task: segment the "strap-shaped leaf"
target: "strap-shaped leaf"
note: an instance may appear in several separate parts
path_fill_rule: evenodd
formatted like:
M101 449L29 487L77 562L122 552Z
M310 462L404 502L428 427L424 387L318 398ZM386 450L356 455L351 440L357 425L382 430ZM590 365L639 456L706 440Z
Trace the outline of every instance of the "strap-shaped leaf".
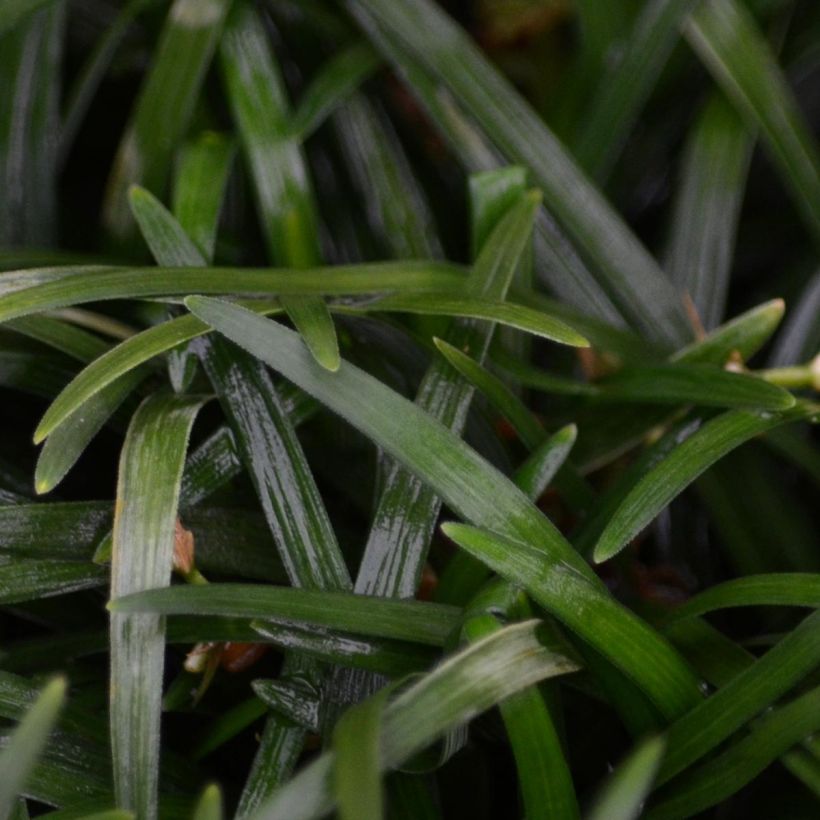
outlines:
M382 754L380 764L383 770L397 766L437 738L518 691L546 678L571 672L577 668L573 662L544 648L534 635L538 622L530 621L510 626L477 642L456 654L399 695L385 708L381 738ZM333 808L332 781L335 762L332 752L326 752L283 787L253 816L262 820L308 820L322 816Z
M723 608L751 606L783 606L820 607L820 575L809 573L779 573L777 574L753 575L735 579L713 586L693 597L672 613L672 619L676 620L705 614Z
M415 592L440 507L441 501L419 477L406 469L397 467L392 469L376 510L356 581L357 591L373 594L408 596ZM516 176L511 187L503 188L500 179L495 185L516 203L497 220L466 284L467 292L503 298L529 241L537 200L535 195L521 195L521 180ZM458 434L463 430L473 391L453 374L444 361L436 360L428 370L418 389L416 403L419 408ZM453 328L451 339L458 348L468 347L480 360L485 356L493 334L493 326L478 327L462 324ZM490 222L481 229L489 233Z
M715 693L673 724L667 732L667 751L660 770L659 783L663 783L695 762L785 694L815 669L820 659L820 613L815 611L763 656L733 678Z
M820 155L787 81L748 9L736 0L706 0L697 6L687 20L684 30L689 42L750 125L758 127L763 141L768 147L780 168L784 183L789 187L798 207L816 241L820 238Z
M227 584L219 583L205 587L183 586L143 593L111 602L108 607L114 612L135 613L210 615L241 617L266 620L302 622L379 637L410 641L440 647L457 624L460 610L450 606L405 600L386 599L340 592L282 587Z
M655 737L642 742L615 770L596 799L595 803L587 816L587 820L632 820L640 816L644 801L651 787L666 745L662 737Z
M47 685L25 716L0 755L0 819L5 820L12 815L17 794L23 794L26 783L41 751L45 747L50 733L55 724L65 698L66 682L62 679L56 679Z
M40 441L64 424L67 418L89 402L94 397L106 391L105 401L102 396L98 403L102 415L103 405L112 404L116 396L128 391L125 376L156 357L173 350L210 331L208 326L192 316L181 316L147 329L125 340L90 363L57 397L44 415L35 432L35 442ZM394 297L353 305L330 306L332 310L353 315L378 311L434 315L441 314L474 319L479 318L491 320L551 340L580 345L584 339L562 323L558 323L550 316L532 309L509 303L452 295L448 293L416 294L408 298ZM246 303L247 308L265 315L274 315L283 311L278 302L259 301ZM141 368L131 379L138 380L147 374Z
M820 687L815 687L789 703L773 710L759 720L748 734L716 758L683 775L659 792L656 803L646 814L652 820L667 820L702 811L726 799L739 790L768 766L797 743L820 729Z
M668 456L642 477L626 497L607 525L600 537L594 551L595 560L599 562L609 559L618 552L636 535L674 498L709 467L729 452L755 436L784 424L805 419L817 414L817 407L804 402L790 411L777 414L739 410L728 411L710 420L699 430L670 452Z
M291 128L294 135L303 140L310 136L338 106L342 104L379 66L380 60L371 47L363 43L356 43L341 51L320 68L303 94L293 115Z
M127 127L122 138L109 180L103 217L106 225L116 237L125 238L133 233L134 227L127 199L128 188L136 182L161 197L167 184L174 154L188 126L230 6L229 0L174 0L166 19L162 35L150 71L145 79Z
M173 212L183 230L198 248L206 260L213 260L218 223L226 186L234 155L234 145L225 136L212 132L205 132L183 150L179 163L173 193Z
M545 203L584 254L593 260L605 290L625 316L655 341L672 345L686 341L692 334L676 294L652 258L592 185L584 177L560 143L514 89L489 63L452 20L431 2L420 0L399 4L384 0L350 0L348 6L369 33L385 33L376 43L388 59L402 69L408 62L421 64L454 93L459 104L463 105L510 161L519 162L530 169L535 183L544 191Z
M707 103L691 131L685 151L680 183L671 222L672 233L665 267L672 280L691 297L703 327L711 331L722 321L728 293L729 277L737 229L754 139L745 124L722 95L715 95Z
M359 197L367 205L363 210L370 234L379 240L392 258L443 258L444 254L429 201L411 166L410 160L394 127L382 110L362 93L357 93L333 113L332 124L349 173Z
M714 366L679 362L657 367L626 368L614 375L595 383L582 382L549 373L531 365L504 358L503 363L509 374L524 386L550 393L591 397L603 402L640 402L648 404L676 404L691 403L706 406L756 408L767 410L787 410L794 405L795 399L789 392L754 376L729 372Z
M344 713L335 726L333 736L335 794L340 820L383 820L384 802L380 773L381 739L384 708L389 689L385 688L365 702L353 706Z
M272 261L306 268L318 263L321 256L318 231L318 217L306 165L299 142L292 132L292 119L283 83L262 23L251 3L246 0L235 0L220 47L221 60L230 104L250 167L264 234ZM336 370L339 362L338 343L332 319L321 299L300 296L284 298L283 306L318 361L330 370Z
M679 714L699 698L693 677L677 655L636 617L614 602L562 536L517 488L462 442L422 410L347 362L335 374L324 375L299 353L298 339L292 332L236 306L193 296L187 303L201 317L347 419L430 485L451 507L468 520L514 539L511 561L530 554L543 588L540 602L635 679L666 714ZM625 637L631 649L625 654L617 647L610 629Z
M499 707L515 757L524 807L528 820L571 820L580 816L570 772L553 719L538 686L533 686L506 699ZM465 624L464 631L468 639L474 641L503 629L497 618L489 614L470 618Z
M55 134L59 129L58 118L66 4L13 0L0 8L0 31L3 35L0 57L0 85L5 90L0 99L0 190L0 245L49 245L55 241L57 226L57 163ZM39 13L28 13L39 8Z
M679 37L679 26L697 0L649 0L643 7L635 22L614 69L600 70L600 81L578 128L578 137L573 146L573 152L579 164L596 180L605 178L616 160Z
M0 321L47 310L100 300L168 296L185 296L192 293L208 294L263 295L346 295L401 291L454 291L463 286L464 278L463 268L448 263L407 261L299 269L206 268L106 268L93 266L32 269L5 275L0 285L6 285L0 307Z
M120 457L111 572L111 594L114 598L142 590L167 586L170 582L179 489L189 433L202 402L200 398L159 394L144 401L132 420ZM159 733L164 653L164 621L154 614L123 615L111 614L111 739L117 803L148 819L157 816L160 740Z
M399 677L428 668L436 657L433 652L421 645L355 635L328 628L313 626L301 626L292 622L253 621L253 628L267 641L284 650L292 650L335 665L368 670L390 677Z

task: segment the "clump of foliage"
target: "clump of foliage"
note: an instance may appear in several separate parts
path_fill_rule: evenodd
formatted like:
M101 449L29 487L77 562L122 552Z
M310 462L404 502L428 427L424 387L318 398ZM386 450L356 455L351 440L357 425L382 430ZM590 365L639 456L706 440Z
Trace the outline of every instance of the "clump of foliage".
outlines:
M812 126L820 122L820 7L800 0L521 0L436 4L431 0L9 0L0 5L0 361L3 431L0 441L0 817L275 818L542 818L817 817L820 787L820 550L817 515L820 451L811 434L820 386L820 160Z

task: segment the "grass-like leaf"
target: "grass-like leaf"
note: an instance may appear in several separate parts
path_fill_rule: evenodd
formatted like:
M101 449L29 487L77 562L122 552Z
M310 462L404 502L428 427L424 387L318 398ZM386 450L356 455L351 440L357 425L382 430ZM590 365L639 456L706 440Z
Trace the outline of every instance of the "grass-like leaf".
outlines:
M526 816L532 820L546 820L551 817L560 820L571 820L580 816L571 777L552 716L538 687L533 686L506 699L499 707L515 757ZM475 641L502 629L497 619L490 614L471 618L465 625L465 632L470 640Z
M401 5L384 0L356 0L349 5L368 32L384 30L389 37L376 42L389 60L402 69L408 62L419 62L452 90L462 104L509 159L529 168L537 185L543 190L546 204L579 247L593 260L607 292L615 301L619 309L654 341L674 345L686 341L692 334L676 294L652 258L597 191L580 172L560 143L516 92L477 50L454 22L427 0L417 0Z
M237 123L250 167L264 233L270 257L275 262L301 267L316 265L320 260L317 213L309 180L309 172L302 156L298 137L293 137L293 120L286 97L284 86L261 21L252 5L244 0L236 0L221 45L221 60L233 115ZM336 370L339 362L338 343L332 319L321 299L300 296L284 298L283 306L319 362L330 370Z
M816 241L820 230L820 155L787 81L748 9L736 0L709 0L697 6L687 20L685 31L688 40L733 102L751 125L759 127L761 136L780 167L784 182L790 189L798 207Z
M173 156L190 122L205 75L215 50L230 3L226 0L202 3L197 0L174 0L166 18L164 30L152 68L145 80L121 141L109 181L104 212L104 223L115 236L126 237L133 233L133 223L127 200L128 187L137 182L158 195L162 195L169 178Z
M295 334L241 308L201 297L187 300L188 305L198 315L356 425L419 476L462 516L480 526L507 535L529 561L531 551L543 583L540 602L637 679L664 712L676 715L697 697L690 673L671 649L602 590L586 565L552 525L515 486L427 414L351 364L345 364L334 376L325 378L305 361L294 345ZM597 619L624 634L636 634L631 646L638 647L654 660L639 661L635 654L623 655L594 623ZM584 600L597 602L581 615L580 602Z
M457 654L396 697L385 709L381 739L382 753L380 764L385 769L395 767L441 735L521 689L546 678L574 671L576 666L566 658L554 654L539 644L535 635L536 621L511 626L481 640ZM255 816L269 820L305 820L322 816L333 807L332 789L333 755L326 752L278 792ZM511 668L516 670L515 675L509 675Z
M808 404L797 407L792 411L779 414L733 410L708 421L702 428L688 438L643 477L629 493L602 533L594 551L595 560L599 562L607 560L617 553L636 535L675 497L711 465L723 456L753 437L783 424L807 418L817 412L813 406Z
M381 820L383 816L383 798L380 774L381 737L384 707L389 690L385 689L369 700L351 707L337 722L333 735L335 794L340 820Z
M243 617L265 620L302 622L374 636L416 642L440 647L457 623L460 610L450 606L419 602L384 599L347 593L278 587L229 584L215 584L208 587L175 587L169 590L148 592L113 601L108 605L113 612L136 613L211 615Z
M335 109L339 106L378 68L380 61L372 47L363 43L355 43L337 54L322 66L301 97L298 105L293 114L291 128L295 136L303 140L310 136Z
M820 615L816 612L808 617L763 656L734 677L714 694L672 725L667 733L667 751L660 770L659 783L665 782L703 756L791 689L816 667L820 653L817 625L820 621Z
M651 787L666 745L662 737L655 737L642 742L615 770L587 816L588 820L631 820L640 816L644 802Z
M704 810L734 794L796 743L820 729L820 688L815 687L786 705L778 707L760 719L748 734L720 755L672 782L658 794L657 801L647 813L647 817L653 820L669 819Z
M41 751L45 747L65 698L66 682L62 679L56 679L47 685L19 725L0 755L0 817L4 820L12 816L15 798L24 791L26 783Z
M576 160L593 178L604 179L615 161L659 75L680 35L679 26L696 3L691 0L651 0L643 5L614 70L601 72L600 81L587 110L581 120L573 149Z
M407 261L307 269L191 268L64 268L25 270L18 277L11 273L1 284L12 282L14 291L6 290L0 310L0 321L52 309L99 300L150 297L185 296L191 293L257 296L262 295L346 295L425 290L438 292L456 290L463 284L464 276L459 266L433 261Z
M690 296L705 329L711 330L722 321L728 294L729 278L737 228L754 139L746 126L723 96L714 96L707 103L690 135L684 158L679 190L672 218L672 233L667 256L666 269L673 281Z
M783 606L820 607L820 576L808 573L781 573L766 575L752 575L715 585L695 596L674 612L673 617L676 620L700 615L724 608L762 605L771 606Z
M189 432L202 402L200 398L180 397L158 394L144 402L132 420L120 458L111 573L111 596L116 597L143 590L166 586L170 583L178 496ZM157 807L160 743L161 686L164 657L164 625L162 619L152 614L126 615L114 613L111 617L111 738L117 802L143 818L157 817Z

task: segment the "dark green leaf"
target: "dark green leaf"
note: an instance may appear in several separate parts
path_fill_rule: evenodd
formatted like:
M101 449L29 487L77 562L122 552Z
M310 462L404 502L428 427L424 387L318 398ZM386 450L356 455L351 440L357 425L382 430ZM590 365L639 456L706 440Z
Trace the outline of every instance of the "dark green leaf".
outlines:
M675 497L710 466L726 454L753 437L783 424L807 418L818 412L811 405L803 404L792 411L780 414L751 412L738 410L729 411L709 421L677 447L662 461L641 478L624 500L605 528L594 550L595 561L600 562L609 559L618 552L636 535Z
M265 620L301 622L373 636L409 641L440 647L457 623L460 610L450 606L406 600L392 600L348 593L279 587L230 584L212 584L207 587L177 587L167 590L158 590L111 602L109 606L113 612L135 613L211 615L244 617Z
M146 400L134 416L120 458L111 573L111 594L113 598L147 589L167 586L170 582L179 489L189 433L203 400L195 397L175 397L160 393ZM160 617L149 614L111 614L111 720L113 764L117 802L143 818L157 817L160 739L161 689L164 657L164 623Z
M587 816L587 820L631 820L640 816L644 801L651 787L665 748L664 738L655 737L643 742L615 770Z
M65 698L66 682L62 679L56 679L46 686L0 753L0 818L6 820L12 813L17 795L26 795L27 781L43 748L45 747Z
M788 84L749 10L737 0L707 0L698 5L688 19L684 31L690 43L750 125L757 127L780 169L784 182L791 190L799 210L816 240L820 240L820 160L815 143Z
M316 265L321 258L316 207L299 141L291 132L292 119L282 79L263 26L252 4L243 0L235 0L220 47L221 59L230 104L250 167L263 230L271 261L303 268ZM318 361L329 370L335 370L339 363L338 343L332 319L323 301L314 297L290 297L283 298L283 306Z

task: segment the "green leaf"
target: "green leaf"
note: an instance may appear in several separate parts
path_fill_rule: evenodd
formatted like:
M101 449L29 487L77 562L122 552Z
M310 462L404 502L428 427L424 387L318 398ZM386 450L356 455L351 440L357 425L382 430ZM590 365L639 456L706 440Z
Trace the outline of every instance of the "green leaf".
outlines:
M416 86L416 74L411 71L418 64L446 86L510 161L517 162L530 169L534 181L544 192L545 203L575 243L594 264L604 290L625 316L654 341L671 346L688 340L692 334L676 294L652 258L599 193L582 174L563 147L513 87L491 65L457 25L429 0L417 0L399 5L388 0L353 0L348 4L375 44L397 68L410 70L410 83Z
M135 220L145 241L158 263L167 267L204 267L208 264L204 253L191 239L176 219L169 213L156 196L141 186L134 184L128 188L128 201Z
M688 708L698 697L693 677L674 652L649 629L608 595L580 557L522 492L427 413L346 362L336 374L325 376L306 361L292 332L236 306L192 296L186 303L202 318L343 416L422 479L465 519L516 540L512 561L518 555L532 556L541 588L540 603L632 676L668 715ZM640 647L641 652L622 654L610 638L610 630L622 630L630 645Z
M587 815L587 820L631 820L640 816L647 795L651 787L664 752L665 744L663 737L654 737L643 742L633 750L611 775L603 790L598 796L593 807Z
M820 158L811 134L787 81L748 9L736 0L707 0L697 6L687 20L684 31L689 42L739 111L751 126L759 128L761 136L780 168L784 183L790 188L799 211L816 241L820 239Z
M526 820L569 820L580 816L571 776L553 720L538 687L534 686L515 694L499 705L516 761ZM490 614L470 618L465 624L464 632L469 641L474 641L503 629L498 620Z
M390 258L443 258L443 252L432 210L420 182L416 176L398 134L386 114L361 93L356 93L335 112L332 119L335 135L345 159L345 164L359 197L368 205L363 210L371 234L378 239Z
M672 613L671 618L677 620L705 614L719 609L750 606L795 606L820 608L820 575L807 573L779 573L775 574L753 575L735 579L716 585L696 595Z
M132 419L120 457L111 572L111 598L168 585L170 581L179 490L189 433L202 401L199 397L171 396L160 393L146 400ZM156 818L159 770L161 694L165 640L163 619L151 614L111 614L111 702L110 706L114 779L117 803L145 818Z
M337 722L333 732L332 747L335 758L334 774L335 786L335 796L340 820L380 820L384 817L383 792L380 773L381 741L383 714L389 689L383 689L373 697L348 709Z
M161 197L167 184L175 152L188 127L229 7L230 0L175 0L169 10L156 52L121 140L108 183L102 218L107 228L119 239L127 239L133 232L133 223L127 200L127 190L136 182Z
M555 593L550 584L569 582L569 573L554 581L544 573L545 557L544 550L495 532L463 524L449 522L442 525L442 531L467 552L511 582L523 587L532 599L565 622L580 636L592 644L592 639L587 637L587 627L600 616L602 620L596 627L596 649L637 684L662 711L670 709L665 705L676 677L682 678L689 672L669 646L658 641L657 633L636 619L629 624L636 633L643 632L642 644L625 645L622 628L602 612L604 606L618 612L604 597L586 612L587 623L583 626L569 618L552 600ZM580 590L570 592L567 586L563 591L564 597L582 600L584 596ZM653 645L647 645L650 635Z
M217 133L205 132L182 150L173 191L173 203L172 210L185 234L189 237L205 259L209 261L213 259L218 223L224 195L235 152L234 147L230 140Z
M34 480L35 490L38 494L48 493L56 487L76 463L90 442L148 374L146 368L135 368L116 380L103 386L74 410L68 413L50 433L41 450L36 464Z
M320 733L320 692L303 674L293 675L282 674L275 680L256 680L251 684L255 693L270 709L308 732Z
M694 0L651 0L643 5L626 42L622 47L619 62L612 68L605 54L599 75L600 80L578 128L578 137L573 144L573 153L578 163L595 179L605 179L616 161L679 37L680 24L696 4Z
M534 449L544 438L546 434L542 425L529 409L505 383L470 356L440 338L433 338L434 344L451 365L469 382L474 385L503 416L510 422L524 445L529 449Z
M8 0L4 4L0 16L0 34L1 34L14 27L30 15L32 15L37 11L55 1L56 0Z
M212 784L205 789L198 803L193 816L193 820L222 820L223 814L222 795L218 785Z
M25 792L26 783L39 756L47 742L65 698L66 684L65 679L56 679L47 684L38 698L21 722L0 755L0 818L6 820L12 813L17 795Z
M601 562L614 556L684 489L710 466L729 452L755 436L784 424L809 417L817 411L812 406L803 403L790 412L777 414L732 410L713 418L669 453L667 457L642 477L625 498L603 531L594 550L594 561Z
M326 510L298 438L268 373L260 363L219 337L209 341L202 355L204 367L218 395L229 424L234 433L239 454L251 477L285 569L293 585L324 589L348 589L353 585Z
M794 397L782 388L771 390L775 386L755 376L729 372L711 365L678 362L657 367L626 368L615 375L594 383L580 382L551 374L525 363L506 360L502 363L513 377L524 386L550 393L585 396L608 402L640 402L648 404L674 404L691 403L705 406L759 408L766 410L786 410L794 405Z
M59 319L46 316L36 316L17 319L7 323L7 327L56 349L81 362L89 362L109 349L109 345L98 337Z
M521 466L517 472L515 478L516 484L534 501L540 497L565 464L567 458L576 440L577 432L576 426L571 424L565 426L543 440L539 446L535 448L530 456Z
M58 733L53 733L42 750L40 756L27 778L25 790L28 798L52 805L75 804L79 801L91 797L104 798L98 807L103 808L114 803L110 786L110 777L107 773L110 763L109 757L101 750L82 743L75 737L65 737ZM1 731L0 736L0 747L7 747L14 736L7 731Z
M93 564L47 560L21 559L15 558L7 563L0 559L0 604L5 605L66 594L80 590L104 586L107 582L107 574L104 569Z
M318 263L321 257L316 207L299 141L291 133L292 119L283 83L263 26L253 6L245 0L235 0L220 47L221 59L229 101L252 173L251 180L255 190L262 227L271 261L298 267L309 267ZM333 372L339 365L338 343L332 319L325 305L318 298L288 297L283 300L283 306L320 364Z
M690 133L684 155L682 172L671 223L672 232L665 267L672 280L690 296L704 329L711 330L719 324L724 314L737 229L754 139L742 121L722 95L714 95L706 104Z
M292 117L291 131L297 139L305 140L326 120L328 116L350 96L379 66L380 60L371 47L363 43L355 43L341 51L322 66L306 88Z
M785 694L815 669L820 660L820 611L810 615L769 651L719 689L711 696L670 726L667 735L667 751L660 770L659 782L663 783L695 762Z
M577 668L571 661L546 649L538 643L535 632L538 622L531 621L507 627L459 652L393 699L385 709L382 725L380 766L383 770L396 767L439 737L518 691L546 678L571 672ZM276 793L254 817L270 820L305 820L322 816L333 807L332 782L335 761L332 753L326 752Z
M785 304L782 299L774 299L750 310L715 329L704 338L680 350L670 357L670 361L692 364L705 363L724 365L735 350L745 362L768 341L782 320L785 310Z
M563 322L541 311L534 310L523 305L479 296L458 296L446 293L410 294L384 297L373 305L373 309L389 312L401 312L474 318L497 322L559 343L576 347L588 347L589 343L585 338Z
M408 596L416 589L442 501L410 469L393 469L379 500L356 581L356 590L373 594ZM536 194L523 194L521 189L522 177L513 169L506 178L501 174L494 174L496 185L513 203L507 210L493 216L497 222L482 227L489 236L464 287L471 294L503 298L529 239L537 201ZM440 360L432 362L418 388L416 406L449 428L457 435L461 434L473 393L460 379L455 379L448 366ZM477 328L462 322L451 329L451 338L458 347L469 347L481 359L485 356L494 331L492 324Z
M265 620L301 622L378 637L409 641L441 647L458 622L460 610L450 606L406 600L394 600L334 591L219 583L202 587L192 586L150 591L111 601L108 608L117 613L133 613L213 615L251 618Z
M2 40L0 51L0 85L5 91L0 97L0 178L4 179L0 191L0 246L33 245L47 246L55 241L57 230L57 158L55 134L59 132L58 115L61 85L64 33L67 4L12 0L3 3L0 12L0 33ZM27 14L39 7L39 13Z
M437 656L423 645L360 636L314 625L306 627L293 623L276 623L269 621L253 621L253 628L268 641L283 650L290 650L313 657L323 662L345 667L364 669L390 677L398 677L428 668Z
M0 321L52 309L93 301L149 297L184 296L193 293L205 294L266 295L345 295L424 290L441 292L459 290L464 284L463 268L447 263L406 261L333 266L329 268L282 269L224 268L119 268L92 266L31 269L4 275L0 288L3 299L0 309Z
M790 702L773 710L761 718L748 734L717 757L678 778L658 793L656 802L646 815L653 820L670 819L700 812L726 799L739 790L802 739L808 737L820 729L820 687L816 687Z
M35 443L40 442L65 423L68 417L83 407L89 407L88 402L102 391L110 387L110 393L98 401L100 417L120 393L127 393L129 384L144 377L146 371L142 370L126 382L126 374L150 360L208 332L209 327L194 317L184 316L167 321L134 335L95 359L68 384L46 411L35 433ZM356 306L346 305L331 308L347 313L386 311L449 315L488 319L548 338L555 339L555 324L550 317L520 306L488 300L455 297L447 293L433 293L424 296L418 295L406 300L400 297L390 297ZM277 303L247 303L247 308L271 316L282 311ZM565 338L579 338L569 331ZM116 382L120 386L115 390L112 385Z

